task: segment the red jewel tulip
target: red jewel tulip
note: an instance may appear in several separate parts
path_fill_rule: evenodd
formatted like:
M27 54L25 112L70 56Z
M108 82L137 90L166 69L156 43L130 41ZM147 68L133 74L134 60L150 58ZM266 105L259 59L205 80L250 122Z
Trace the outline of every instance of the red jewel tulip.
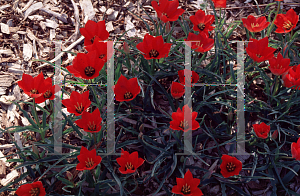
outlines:
M192 85L198 82L199 78L199 75L194 71L186 70L188 72L188 76L192 77L191 78L191 85ZM185 76L184 74L185 70L179 70L178 72L179 78L180 83L184 85L185 85Z
M260 17L256 19L254 16L250 15L246 18L248 19L243 18L242 20L245 27L246 28L251 32L259 32L263 30L268 27L268 26L270 23L269 21L268 23L265 16Z
M184 9L177 9L179 5L179 4L178 0L168 1L170 0L159 0L159 6L158 3L156 1L152 1L151 4L157 13L158 17L159 18L165 23L168 21L176 21L180 15L182 15L184 11Z
M127 43L125 41L123 44L123 49L126 54L129 54L130 53L130 49Z
M271 59L274 55L273 53L274 53L276 49L269 47L268 46L268 37L265 37L265 38L258 40L250 38L250 41L246 50L248 54L254 61L259 62L263 62L263 61Z
M90 170L94 169L97 165L99 165L102 160L101 156L97 156L96 149L94 149L90 151L86 148L82 146L82 147L80 151L80 155L77 156L77 158L79 161L79 162L76 167L76 170L82 171L85 170Z
M128 80L125 76L121 75L117 82L117 84L113 87L115 95L115 99L120 102L125 101L130 101L132 100L140 93L141 89L139 85L138 84L137 78L132 78Z
M270 125L267 125L263 122L259 124L254 124L253 127L255 134L256 132L257 137L264 139L266 139L267 138L270 131Z
M278 135L278 130L275 130L271 136L272 139L275 140L277 139Z
M84 46L86 46L91 45L96 37L97 36L100 40L104 41L104 40L108 39L109 35L109 32L106 30L105 21L100 21L97 23L91 20L89 20L86 24L84 28L80 28L80 32L85 38L84 42Z
M214 4L215 8L226 8L226 0L212 0Z
M171 96L172 94L173 98L178 99L184 95L185 91L184 86L180 83L176 82L172 82L171 89Z
M41 181L37 181L30 184L26 184L22 185L17 189L16 194L19 196L45 196L46 194L45 189Z
M44 77L42 71L39 75L33 78L33 77L27 74L23 73L22 80L17 82L19 86L24 92L24 93L33 98L37 98L41 96L42 96L46 89L44 87Z
M197 187L199 185L200 181L200 179L195 178L194 179L192 174L189 170L185 173L184 178L176 178L177 185L172 187L172 193L187 196L199 196L203 195L202 191Z
M193 29L194 31L205 32L211 31L215 28L212 26L211 26L215 19L213 15L206 15L205 12L200 9L195 14L195 15L190 16L190 19L194 26Z
M108 44L108 42L104 42L98 37L96 37L93 43L93 44L86 46L85 48L88 52L97 51L97 55L99 59L100 61L100 59L104 61L104 63L108 61L107 60L111 58L113 54L113 51L112 44ZM108 46L110 46L109 49L110 49L109 51L107 50Z
M270 70L273 74L278 76L283 74L288 71L289 67L290 69L289 63L290 65L290 59L286 58L282 58L284 57L280 54L282 53L278 53L277 58L274 57L269 60L269 65L270 63L269 68Z
M185 41L198 41L196 42L191 42L191 47L193 49L197 52L203 53L208 51L211 50L214 45L214 39L211 39L209 38L207 33L206 32L202 32L197 35L193 33L190 33L189 32L187 40L186 38ZM190 47L190 44L186 43L189 45Z
M151 35L147 34L144 36L144 40L136 46L138 50L139 50L142 52L145 59L159 59L163 58L168 57L170 50L172 44L168 43L164 43L162 36L159 36L155 37Z
M95 133L100 131L102 126L101 127L102 118L101 118L99 109L97 107L97 109L92 112L93 113L85 112L85 110L82 114L82 118L78 120L75 121L75 122L79 127L84 129L84 131L88 132Z
M95 78L99 76L99 72L103 67L105 62L103 60L99 60L99 56L97 51L95 50L92 51L88 53L78 53L74 60L73 59L73 63L71 66L67 66L67 70L68 69L70 73L74 74L75 77L79 77L85 79L91 79Z
M292 88L294 89L295 87L293 86L296 86L296 89L300 89L300 63L299 65L291 67L289 69L287 73L283 75L282 80L283 78L284 84L287 88L293 87Z
M170 128L174 130L180 130L184 132L186 132L192 129L193 130L198 129L200 126L198 122L197 123L196 118L198 114L197 112L192 112L188 105L184 105L182 109L178 108L177 111L172 113L172 120L170 123ZM189 124L187 120L185 118L184 120L185 112L187 109L187 116L191 116L192 118L192 124Z
M51 78L47 78L44 82L44 85L40 88L44 89L42 91L44 92L43 95L35 99L36 104L37 103L41 103L47 100L47 99L52 100L55 98L55 93L59 91L60 89L61 88L57 85L52 85L52 80Z
M299 161L300 161L300 138L298 138L297 142L298 143L294 142L291 144L291 148L292 158L294 158Z
M138 152L136 151L130 154L129 152L125 151L122 148L121 157L117 158L116 160L119 165L120 165L119 170L122 174L125 174L134 173L138 167L139 167L144 163L144 159L140 158L138 158Z
M220 166L221 172L221 173L225 179L231 176L238 175L239 175L239 173L242 169L242 162L237 159L237 158L227 155L222 155L222 162Z
M289 32L296 27L297 23L298 23L299 17L293 9L289 9L286 14L278 14L274 22L274 23L277 27L276 31L274 32L279 33L287 33Z
M62 100L62 104L63 104L67 107L67 111L70 113L74 113L76 116L80 116L83 112L84 111L90 106L91 102L89 99L89 91L85 91L85 92L81 94L75 91L74 90L71 94L70 99L68 99Z

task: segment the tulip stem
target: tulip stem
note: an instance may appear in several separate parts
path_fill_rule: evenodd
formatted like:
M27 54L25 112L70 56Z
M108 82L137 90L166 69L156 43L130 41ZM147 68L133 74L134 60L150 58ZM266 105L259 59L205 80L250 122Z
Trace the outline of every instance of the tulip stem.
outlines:
M289 110L290 106L290 103L292 98L296 91L296 89L292 89L292 93L289 98L287 105L286 110ZM295 88L296 88L296 87L295 86Z
M278 1L277 2L277 10L275 14L275 16L271 24L271 25L268 30L267 33L266 37L268 37L270 35L271 31L274 26L274 23L276 19L279 12L280 7L280 3L282 2Z
M93 136L95 144L95 148L97 151L97 144L96 133L93 133Z
M155 59L152 59L151 63L151 67L150 74L152 76L154 76L155 63Z
M274 82L275 81L273 89L272 95L273 97L276 93L277 92L279 83L278 84L279 81L278 76L275 76Z
M97 97L97 94L96 93L93 85L90 86L94 96L94 98L96 101L98 107L100 110L99 106L100 108L100 104L99 101Z
M40 130L41 126L38 118L36 107L35 97L34 99L33 97L33 108L34 116L37 118L35 119L37 124Z

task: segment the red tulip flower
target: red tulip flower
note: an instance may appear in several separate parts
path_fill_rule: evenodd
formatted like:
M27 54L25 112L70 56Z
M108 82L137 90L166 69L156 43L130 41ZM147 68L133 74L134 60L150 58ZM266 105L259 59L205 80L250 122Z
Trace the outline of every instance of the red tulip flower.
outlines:
M203 32L197 35L193 33L190 33L189 32L187 40L186 38L185 41L198 41L196 42L191 42L191 48L193 49L197 52L203 53L208 51L211 50L214 45L214 39L211 39L209 38L207 33ZM188 46L190 46L189 42L188 44L187 42Z
M42 71L38 76L34 77L31 76L27 74L23 73L22 80L17 82L19 86L24 92L24 93L33 98L37 98L41 96L42 96L46 89L44 87L44 77Z
M299 17L293 9L289 9L286 14L278 14L274 22L274 23L277 27L276 31L274 32L279 33L287 33L289 32L296 27L297 23L298 23Z
M242 169L242 162L237 159L237 158L227 155L222 155L222 162L220 166L221 172L221 173L225 179L231 176L238 175L239 175L239 173Z
M129 152L125 151L122 148L121 157L117 158L116 160L119 165L120 165L119 170L122 174L125 174L134 173L138 167L139 167L144 163L144 159L138 157L138 152L136 151L130 154Z
M259 62L263 62L263 61L271 59L274 55L274 52L277 50L268 46L268 37L265 37L265 38L258 40L250 38L250 41L246 50L248 54L254 61Z
M263 122L259 124L254 124L253 127L254 131L257 136L258 137L264 139L266 139L267 138L270 131L270 125L267 125Z
M125 101L130 101L134 99L140 92L141 90L140 86L138 84L137 78L132 78L128 80L125 76L121 75L117 82L113 87L115 95L115 99L120 102Z
M99 165L102 160L101 156L97 156L96 149L94 149L90 151L86 148L82 146L82 147L80 151L80 155L77 156L77 158L79 161L79 162L76 167L76 170L82 171L85 170L90 170L94 169L97 165Z
M226 0L212 0L214 4L215 8L226 8Z
M105 21L100 21L97 23L91 20L88 20L84 28L80 28L80 32L85 38L84 42L84 46L92 45L96 37L103 41L109 38L109 32L106 30Z
M200 9L195 14L195 15L190 16L190 19L194 26L193 29L194 31L205 32L211 31L215 28L212 26L211 26L215 19L213 15L206 15L205 12Z
M198 82L199 78L199 76L195 71L185 70L180 70L178 71L179 79L180 83L184 85L185 85L185 77L184 72L186 71L188 72L188 76L191 77L191 85L192 85Z
M105 62L103 60L99 60L99 55L97 51L95 50L92 51L88 53L78 53L74 60L73 59L73 63L71 66L67 66L67 70L68 69L70 73L74 74L75 77L79 77L85 79L92 79L98 77L99 75L100 70L103 68Z
M151 4L157 13L158 17L159 18L165 23L168 21L176 21L180 15L182 15L185 10L183 9L177 9L179 5L179 4L178 0L168 1L170 0L159 0L159 6L158 3L156 1L152 1Z
M289 63L290 65L290 59L286 58L282 58L284 57L280 54L282 53L278 53L277 57L278 58L274 57L269 60L269 65L270 63L269 68L270 70L273 74L278 76L283 74L288 71L289 67L290 69Z
M84 131L92 133L96 133L100 131L102 127L101 125L102 119L100 115L100 112L98 108L97 109L92 112L93 113L85 112L85 110L82 114L82 118L78 120L75 121L75 122L79 127L84 129Z
M46 194L45 189L41 181L37 181L30 184L26 184L22 185L17 189L16 194L19 196L45 196Z
M293 87L292 88L294 89L295 87L293 86L296 86L296 89L300 89L300 63L299 65L291 67L289 69L287 73L283 75L282 80L283 78L284 84L287 88Z
M300 138L298 138L297 142L298 143L294 142L291 144L291 148L292 158L294 158L299 161L300 161Z
M104 61L104 63L108 61L107 60L111 58L113 54L113 51L112 44L108 44L108 42L104 42L98 37L96 37L93 43L93 44L86 46L85 49L89 52L91 52L95 50L97 53L98 59ZM107 49L109 45L109 52Z
M162 36L159 36L155 37L151 35L147 34L144 36L144 40L136 46L138 50L140 50L143 54L144 58L148 60L151 59L159 59L163 58L168 57L170 50L172 44L168 43L164 43Z
M196 118L198 114L197 112L192 112L188 105L184 105L182 109L178 108L177 111L172 113L172 120L170 123L170 128L174 130L180 130L184 132L186 132L192 129L193 130L198 129L200 126L198 122L197 123ZM185 111L187 111L187 116L191 116L192 117L192 121L189 125L189 122L184 118L185 114Z
M270 23L269 21L268 23L265 16L260 17L256 19L254 16L250 15L246 18L248 19L243 18L242 20L245 27L246 28L251 32L259 32L263 30L268 27L268 26Z
M81 94L75 91L74 90L71 94L70 99L68 99L62 100L62 104L63 104L67 107L67 111L70 113L74 113L76 116L80 116L83 112L84 111L90 106L91 102L89 99L89 91L85 91L85 92Z
M41 103L47 100L47 99L52 100L54 100L55 96L55 92L56 94L60 89L61 88L57 85L52 85L52 80L51 78L47 78L44 82L44 85L42 87L43 90L42 91L44 92L43 95L35 99L36 104L37 103Z
M180 83L176 82L172 82L171 89L171 96L172 94L173 98L178 99L183 96L185 92L184 85L183 85Z
M172 187L172 193L187 196L199 196L203 195L202 191L197 187L199 185L200 181L200 179L195 178L194 179L192 174L189 170L185 173L184 178L176 178L177 185Z

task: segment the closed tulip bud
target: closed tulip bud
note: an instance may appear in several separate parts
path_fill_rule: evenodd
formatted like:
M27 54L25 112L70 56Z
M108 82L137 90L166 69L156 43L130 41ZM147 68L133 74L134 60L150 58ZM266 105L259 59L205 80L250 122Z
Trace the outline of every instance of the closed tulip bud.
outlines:
M273 140L277 139L278 135L278 130L275 130L271 136Z
M124 41L123 48L125 53L128 54L130 53L130 49L127 43L125 42Z
M70 179L70 182L73 178L73 176L71 172L67 171L66 174L66 175L69 181Z
M39 156L39 151L37 147L33 144L32 145L32 149L35 154Z

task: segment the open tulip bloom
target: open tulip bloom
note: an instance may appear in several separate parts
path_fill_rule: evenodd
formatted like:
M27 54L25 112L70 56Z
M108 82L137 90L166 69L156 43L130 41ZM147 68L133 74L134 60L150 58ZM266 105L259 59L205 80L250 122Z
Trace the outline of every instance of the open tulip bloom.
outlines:
M68 112L73 113L77 116L80 116L83 112L84 111L91 105L91 101L89 99L89 91L85 91L85 92L81 94L75 91L74 90L71 94L70 99L68 99L62 100L62 104L66 106Z
M300 138L298 138L297 142L293 142L291 145L291 148L292 158L294 158L299 161L300 161Z
M222 158L222 162L220 166L221 172L224 178L228 178L228 177L236 175L239 175L239 173L242 169L242 162L237 159L237 158L227 155L222 155L221 160Z
M283 78L284 84L285 86L289 88L292 87L293 89L297 88L295 89L300 89L300 63L299 65L290 67L287 73L283 75L282 80Z
M178 108L177 111L172 113L172 120L170 123L170 128L174 130L179 130L185 132L192 130L198 129L200 126L198 122L197 123L196 118L198 114L197 112L192 112L188 105L184 105L182 109ZM187 116L191 116L192 118L192 122L190 123L184 118L185 114L185 111L187 111Z
M265 16L260 17L256 19L254 16L250 15L245 19L245 18L242 19L243 23L243 24L245 27L246 28L251 32L259 32L263 30L268 27L268 26L270 23L269 21L268 23Z
M270 130L270 125L267 125L263 122L259 124L254 124L253 127L254 131L257 136L258 137L264 139L266 139L268 137Z
M215 19L213 15L206 15L205 12L200 9L195 14L195 15L190 16L190 19L194 26L193 29L194 31L205 32L211 31L215 29L213 28L215 27L211 26Z
M45 85L45 82L44 77L42 71L38 76L34 77L31 76L27 74L23 73L22 80L17 82L19 86L24 92L24 93L33 98L37 98L43 95L47 89L44 85Z
M79 162L76 167L76 170L82 171L85 170L90 170L94 169L97 165L99 165L102 160L101 156L97 156L96 149L94 149L90 151L86 148L82 146L81 150L80 151L80 155L77 156L77 158Z
M41 181L36 181L38 182L35 182L28 184L21 185L17 190L16 193L18 196L45 196L46 194L45 189Z
M89 21L86 23L84 28L80 28L80 32L85 38L84 42L84 46L92 45L96 37L103 41L104 40L108 39L109 35L109 33L106 29L105 21L101 21L97 22L97 23L91 20L87 20Z
M202 191L198 188L198 186L200 183L200 179L195 178L194 179L192 174L189 169L185 174L184 177L185 178L176 178L177 185L173 186L172 190L172 194L173 193L186 196L199 196L203 195Z
M287 33L291 31L291 30L295 28L299 20L299 17L296 12L292 9L289 9L286 14L278 14L274 22L274 23L277 27L277 28L275 32L278 33Z
M197 35L193 33L190 33L189 32L187 40L186 38L185 41L197 41L195 42L191 42L191 46L188 44L191 48L197 52L203 53L208 51L212 49L214 45L214 39L209 38L207 33L206 32L202 32Z
M99 109L97 107L97 109L92 112L93 113L85 112L85 110L82 114L82 118L74 122L80 127L84 129L84 131L92 133L96 133L100 131L102 126L101 127L102 118L101 118Z
M115 99L120 102L125 101L130 101L132 100L140 93L141 89L138 83L137 78L132 78L128 80L125 76L121 75L117 82L118 83L114 86L113 87L115 95Z
M138 152L136 151L130 154L130 153L121 149L122 150L121 155L122 153L121 157L117 158L116 160L119 165L120 165L119 170L122 174L125 174L134 173L138 167L139 167L143 164L145 160L141 158L138 157Z
M172 82L171 89L171 94L174 99L178 99L183 96L185 92L184 85L183 85L180 83L176 82Z
M282 58L284 57L280 54L282 53L278 53L277 57L278 58L274 57L269 60L269 68L270 70L273 74L278 76L283 74L287 72L290 67L289 65L290 63L290 59L286 58Z
M182 15L185 10L181 9L177 9L179 5L179 4L178 0L171 0L173 1L165 0L159 0L159 6L157 2L158 1L152 1L151 4L157 13L158 17L165 23L169 21L176 21L180 15Z
M274 53L276 49L269 47L268 46L268 37L265 37L265 38L258 40L250 38L250 43L249 41L248 46L246 49L247 53L254 61L259 62L263 62L263 61L271 59L274 55Z
M150 59L159 59L163 58L168 57L170 50L172 44L168 43L164 43L162 36L159 36L155 37L151 35L147 34L144 37L143 42L137 44L136 48L142 52L145 59L149 60Z

